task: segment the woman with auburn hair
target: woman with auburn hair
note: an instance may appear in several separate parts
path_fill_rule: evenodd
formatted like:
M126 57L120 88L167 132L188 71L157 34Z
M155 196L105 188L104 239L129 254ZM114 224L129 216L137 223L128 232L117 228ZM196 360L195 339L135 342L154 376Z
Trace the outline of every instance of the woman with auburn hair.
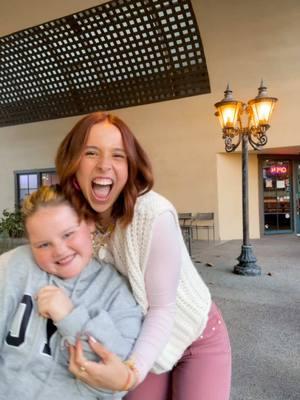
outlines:
M78 122L62 142L58 150L56 160L56 167L60 182L68 196L77 206L80 210L84 210L87 215L99 219L97 210L94 210L80 190L76 178L76 174L81 157L83 148L87 142L90 129L96 124L104 123L113 125L121 132L122 141L128 164L128 178L121 194L114 204L112 213L114 218L119 218L126 224L131 221L133 214L133 210L137 196L152 189L153 183L153 178L151 165L147 155L129 129L122 120L110 114L100 113L94 113L85 117ZM120 158L121 155L115 154L114 158ZM92 155L88 156L91 160Z
M85 360L80 341L70 349L70 367L78 379L94 387L117 391L129 390L126 400L228 400L230 393L231 369L231 350L226 326L216 305L212 302L209 290L196 270L188 253L181 233L176 210L168 200L152 190L153 180L151 164L145 152L125 123L117 117L107 113L93 113L82 118L65 138L59 147L56 158L57 173L66 196L82 214L95 220L97 228L94 239L95 254L100 259L111 263L127 278L134 296L143 309L144 317L142 328L130 358L125 363L91 337L88 343L101 359L99 363Z

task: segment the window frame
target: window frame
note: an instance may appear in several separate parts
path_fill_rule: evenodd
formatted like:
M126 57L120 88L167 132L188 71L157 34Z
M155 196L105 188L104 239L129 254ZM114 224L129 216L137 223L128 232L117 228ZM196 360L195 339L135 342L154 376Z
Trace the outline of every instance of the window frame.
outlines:
M21 204L20 191L19 176L22 175L37 175L37 188L38 188L43 185L42 184L42 175L46 173L56 173L56 169L54 168L41 168L37 169L30 169L18 170L14 171L14 181L15 201L15 209L17 210L20 208Z

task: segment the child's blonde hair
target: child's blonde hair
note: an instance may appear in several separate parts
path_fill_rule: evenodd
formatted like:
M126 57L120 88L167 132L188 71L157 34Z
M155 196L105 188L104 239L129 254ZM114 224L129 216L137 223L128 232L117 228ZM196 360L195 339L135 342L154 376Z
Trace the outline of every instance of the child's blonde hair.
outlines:
M73 210L73 207L69 201L65 197L59 185L55 185L51 186L42 186L37 190L24 198L21 210L23 217L25 227L26 229L26 223L27 219L33 215L41 208L50 206L69 205ZM79 215L79 219L82 219Z

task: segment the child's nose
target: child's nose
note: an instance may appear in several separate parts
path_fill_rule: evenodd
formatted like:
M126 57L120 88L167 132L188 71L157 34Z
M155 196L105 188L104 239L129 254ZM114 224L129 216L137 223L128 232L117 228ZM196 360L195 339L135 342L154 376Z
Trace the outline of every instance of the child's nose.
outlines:
M59 256L63 255L65 252L66 247L64 243L65 242L58 242L60 243L56 243L53 250L54 250L54 256L58 257Z

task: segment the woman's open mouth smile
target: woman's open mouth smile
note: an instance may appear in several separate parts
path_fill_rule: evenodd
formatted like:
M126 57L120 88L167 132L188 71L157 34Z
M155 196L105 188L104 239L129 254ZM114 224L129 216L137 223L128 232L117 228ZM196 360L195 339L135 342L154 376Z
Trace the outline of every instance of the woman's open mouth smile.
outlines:
M110 194L113 187L113 180L110 178L94 178L92 182L92 193L96 200L101 201L106 201L109 197Z

